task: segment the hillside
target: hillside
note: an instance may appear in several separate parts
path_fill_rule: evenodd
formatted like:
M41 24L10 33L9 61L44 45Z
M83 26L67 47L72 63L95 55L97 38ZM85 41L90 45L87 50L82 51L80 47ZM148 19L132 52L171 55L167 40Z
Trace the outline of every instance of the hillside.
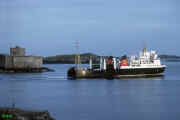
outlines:
M75 62L75 54L71 54L67 55L59 55L46 57L43 59L43 63L46 64L53 64L57 63L62 64L74 64ZM89 58L92 57L93 61L94 62L98 62L98 61L100 57L100 56L97 55L92 53L82 53L84 54L80 54L81 58L81 62L82 64L86 64L89 63Z
M51 56L43 58L43 63L46 64L74 64L75 62L75 54L63 54L65 55L61 55ZM89 62L89 58L92 57L93 63L98 63L100 59L100 56L93 53L82 53L84 54L80 54L81 58L81 63L84 64L88 64ZM175 61L180 61L180 56L172 55L167 55L163 54L158 56L160 57L160 58L166 61L172 61L177 62ZM102 57L108 58L108 56L104 56Z
M159 56L162 60L173 62L180 62L180 56L172 55L167 55L164 54Z

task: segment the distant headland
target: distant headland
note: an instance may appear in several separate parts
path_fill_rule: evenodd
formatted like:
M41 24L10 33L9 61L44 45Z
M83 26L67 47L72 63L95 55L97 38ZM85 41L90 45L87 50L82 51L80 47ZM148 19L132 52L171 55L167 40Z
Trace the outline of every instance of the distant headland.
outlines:
M61 55L52 56L44 57L43 59L43 63L46 64L74 64L75 62L75 58L76 54L65 54ZM100 56L96 54L92 53L82 53L81 55L80 53L81 59L81 63L84 64L88 64L89 62L89 58L91 57L93 61L93 63L98 63L100 59L100 57L108 58L110 56ZM180 56L173 55L169 55L163 54L158 56L160 57L160 58L165 61L180 62ZM121 57L117 57L115 58L119 58Z
M76 54L63 54L65 55L61 55L51 56L43 58L43 63L46 64L74 64L75 62L75 58ZM100 57L100 56L97 55L92 53L82 53L84 54L80 54L81 58L81 62L82 64L86 64L89 63L89 58L91 57L93 61L94 63L95 61L95 63L99 61ZM104 57L106 57L105 55Z
M158 56L160 57L160 58L166 61L176 62L180 62L180 56L174 55L169 55L163 54Z

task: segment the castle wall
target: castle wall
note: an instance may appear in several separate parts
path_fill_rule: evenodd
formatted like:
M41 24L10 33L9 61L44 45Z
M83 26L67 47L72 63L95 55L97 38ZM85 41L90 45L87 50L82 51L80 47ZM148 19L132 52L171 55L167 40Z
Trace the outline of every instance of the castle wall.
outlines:
M10 55L4 54L0 54L0 68L11 69L21 69L36 68L41 68L43 65L43 58L39 56L25 56L25 48L15 47L17 48L11 48L10 51Z
M5 68L8 69L9 68L13 68L14 67L13 64L13 56L6 56L5 64Z
M2 55L4 54L0 55L0 68L5 68L6 59L6 55Z
M4 54L0 55L0 68L12 68L13 66L13 57L8 55L4 55L6 54L2 55Z
M14 48L10 48L10 56L25 56L26 52L25 54L25 48L21 48L18 47Z
M13 67L16 68L41 68L43 64L43 62L42 57L36 56L25 56L17 57L19 56L14 56L13 59Z

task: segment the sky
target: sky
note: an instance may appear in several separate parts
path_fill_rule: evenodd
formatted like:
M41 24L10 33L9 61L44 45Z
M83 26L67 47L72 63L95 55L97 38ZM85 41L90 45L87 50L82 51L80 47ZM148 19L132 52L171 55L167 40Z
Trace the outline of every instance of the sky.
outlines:
M76 52L75 42L79 40L79 50L81 53L90 52L100 55L109 55L120 56L125 54L130 55L136 55L145 45L149 50L151 49L155 50L160 54L167 54L180 55L180 12L180 0L0 0L0 53L9 53L9 48L18 45L26 48L27 54L30 55L51 56L61 54L71 54Z

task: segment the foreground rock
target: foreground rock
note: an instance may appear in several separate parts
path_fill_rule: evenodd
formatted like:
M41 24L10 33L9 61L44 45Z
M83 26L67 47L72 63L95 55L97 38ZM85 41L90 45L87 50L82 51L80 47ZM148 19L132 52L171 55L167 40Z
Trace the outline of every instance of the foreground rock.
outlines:
M0 69L0 73L35 73L48 72L53 72L55 71L46 67L41 67L43 68L33 68L19 69L15 68L7 69Z
M33 111L35 110L29 111L20 109L12 108L0 108L0 120L55 120L55 119L51 117L48 111Z

